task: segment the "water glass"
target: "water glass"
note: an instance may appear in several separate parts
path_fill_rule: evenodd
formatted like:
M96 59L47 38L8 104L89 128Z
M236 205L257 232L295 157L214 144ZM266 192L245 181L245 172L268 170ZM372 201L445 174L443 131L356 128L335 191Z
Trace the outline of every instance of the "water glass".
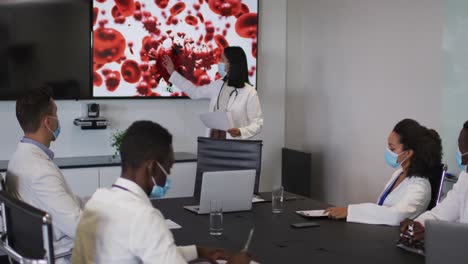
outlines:
M217 236L222 235L223 229L223 216L222 201L216 200L211 200L210 203L210 225L209 227L210 235L215 235Z
M272 193L272 212L275 213L282 213L283 211L284 192L284 190L282 186L277 187L273 188Z

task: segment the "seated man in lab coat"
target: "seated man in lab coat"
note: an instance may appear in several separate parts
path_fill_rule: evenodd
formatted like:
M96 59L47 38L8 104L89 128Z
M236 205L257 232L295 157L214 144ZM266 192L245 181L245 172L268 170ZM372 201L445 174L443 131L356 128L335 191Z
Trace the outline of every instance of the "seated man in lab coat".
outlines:
M403 219L408 218L414 218L426 211L431 199L431 185L429 180L439 176L441 163L442 150L441 139L436 131L422 126L414 120L410 119L404 119L397 124L389 135L385 159L388 165L397 169L393 174L380 196L377 203L372 203L352 204L346 207L340 207L328 208L326 212L330 218L337 219L345 219L349 222L398 226Z
M51 90L45 86L28 91L18 98L16 104L16 115L21 127L24 132L24 136L18 144L17 148L9 161L6 176L6 191L15 197L50 214L52 218L53 230L53 238L55 254L71 251L76 229L82 210L82 201L72 193L60 170L53 161L54 155L53 151L49 149L51 142L56 140L60 132L60 126L57 114L57 107L53 99ZM61 258L57 262L68 263L68 259Z
M459 135L458 141L457 162L461 170L457 183L453 187L453 189L449 191L445 199L430 211L426 212L414 220L407 219L401 223L400 228L401 233L408 237L410 235L408 231L408 226L413 225L413 242L422 241L424 238L424 226L426 220L436 220L465 223L468 223L468 171L467 167L468 163L468 121L466 121Z
M171 232L166 225L165 219L161 212L152 206L149 196L155 194L159 197L163 196L169 187L167 178L174 163L174 154L172 144L172 135L164 128L157 124L150 121L137 121L127 129L120 148L120 154L122 162L122 173L111 188L103 188L96 191L86 205L81 219L78 225L76 238L72 256L72 263L77 264L110 263L168 263L175 264L184 263L199 258L207 259L214 264L216 259L226 257L224 251L194 246L177 247ZM227 263L249 263L250 259L246 252L242 252L231 257Z

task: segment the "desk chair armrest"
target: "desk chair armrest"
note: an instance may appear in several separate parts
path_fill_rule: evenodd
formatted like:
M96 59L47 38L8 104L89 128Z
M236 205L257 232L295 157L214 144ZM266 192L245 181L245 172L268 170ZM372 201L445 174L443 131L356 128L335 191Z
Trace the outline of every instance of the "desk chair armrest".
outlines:
M48 264L48 261L44 259L30 259L23 257L10 247L3 242L1 242L0 245L0 250L2 251L10 257L10 258L19 263L26 264Z
M72 248L70 251L58 254L55 255L55 258L56 260L62 258L67 257L72 255Z

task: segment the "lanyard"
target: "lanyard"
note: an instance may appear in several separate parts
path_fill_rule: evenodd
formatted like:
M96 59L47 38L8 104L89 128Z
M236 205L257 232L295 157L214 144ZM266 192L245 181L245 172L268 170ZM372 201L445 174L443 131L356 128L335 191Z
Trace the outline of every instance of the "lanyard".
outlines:
M130 190L126 188L119 185L113 184L112 187L115 187L121 189L125 191L132 192Z
M378 205L382 206L385 200L390 193L393 188L398 180L401 174L395 179L395 180L385 191L382 195L380 199L379 200Z

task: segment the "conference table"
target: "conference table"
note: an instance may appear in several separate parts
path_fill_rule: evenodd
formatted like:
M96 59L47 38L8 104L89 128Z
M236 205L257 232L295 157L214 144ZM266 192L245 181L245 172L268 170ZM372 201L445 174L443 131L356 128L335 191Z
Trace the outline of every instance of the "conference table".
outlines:
M261 263L377 263L424 263L424 257L403 250L395 246L399 233L397 227L371 225L351 223L323 218L315 219L307 219L294 212L298 210L324 209L329 206L325 203L289 193L285 196L298 198L284 201L284 212L277 214L272 213L271 202L254 203L251 211L223 213L223 236L209 236L209 215L198 215L183 209L183 206L199 204L195 197L152 200L153 205L161 211L167 219L172 220L183 227L179 229L172 229L173 234L177 245L189 245L193 244L221 248L236 252L243 248L251 228L256 227L249 249L255 260ZM297 229L290 226L291 223L313 221L319 223L320 227L314 227ZM271 193L261 193L261 196L267 199L271 199Z

